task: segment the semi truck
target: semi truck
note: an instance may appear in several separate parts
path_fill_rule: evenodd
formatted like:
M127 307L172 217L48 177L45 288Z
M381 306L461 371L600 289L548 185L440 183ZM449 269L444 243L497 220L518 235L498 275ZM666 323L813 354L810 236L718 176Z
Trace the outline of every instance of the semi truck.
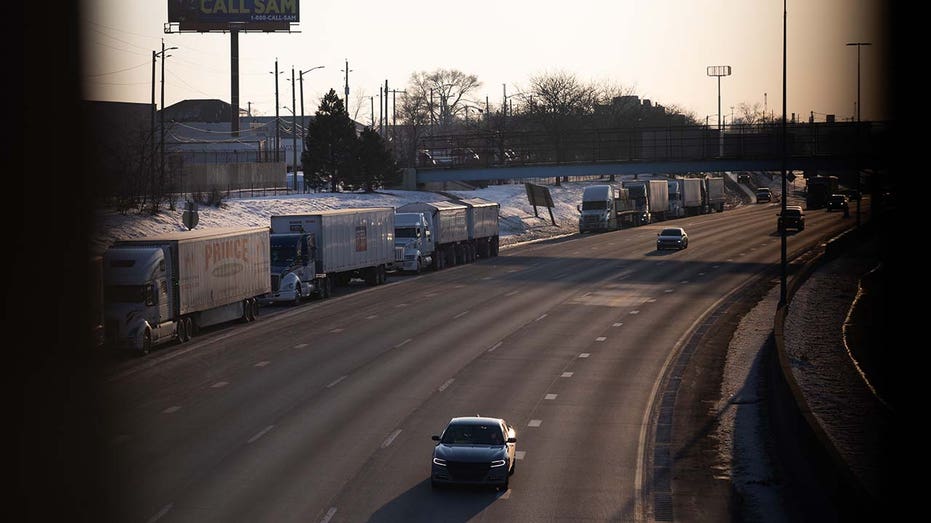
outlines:
M110 346L133 349L140 354L148 354L155 346L175 340L183 343L189 340L202 328L239 319L246 322L255 320L258 314L259 299L270 291L269 272L269 229L264 227L254 228L225 228L184 231L114 242L103 254L103 268L105 323L104 331Z
M667 219L667 215L669 208L668 180L662 179L652 179L647 182L647 186L649 202L649 208L652 220L659 221Z
M298 215L275 215L270 218L270 291L263 301L299 303L304 298L314 295L323 298L329 297L334 286L347 285L353 278L362 279L371 286L386 283L388 267L395 263L395 209L385 207L330 210Z
M647 182L626 180L622 182L622 188L627 189L628 193L628 204L631 209L635 211L634 216L634 225L638 226L651 223L653 221L651 213Z
M839 177L835 176L816 175L806 179L806 209L817 209L825 207L830 196L838 192Z
M707 212L717 211L722 213L724 209L725 197L724 186L725 182L723 177L718 177L706 176L703 181L704 197L704 207Z
M584 188L583 192L582 203L576 207L580 214L579 221L579 233L609 231L641 224L643 217L642 213L635 208L629 197L629 190L625 188L616 188L610 185L595 185Z
M680 179L667 180L668 190L668 206L667 217L672 218L679 218L685 216L685 210L683 202L683 180Z
M685 216L694 216L702 213L702 180L698 178L681 178L679 180L681 187L681 201Z
M468 218L468 209L466 205L449 201L436 201L434 202L412 202L401 206L396 209L396 213L421 212L429 220L434 241L435 254L433 258L433 269L438 270L464 262L466 247L469 243Z
M500 204L479 198L463 198L450 200L454 203L465 205L467 209L466 222L469 241L465 248L465 261L470 262L478 258L486 258L497 256L499 251L499 216Z
M435 252L434 236L432 232L431 222L423 212L400 212L395 214L395 246L403 251L403 261L396 269L407 272L420 273L423 268L432 266Z

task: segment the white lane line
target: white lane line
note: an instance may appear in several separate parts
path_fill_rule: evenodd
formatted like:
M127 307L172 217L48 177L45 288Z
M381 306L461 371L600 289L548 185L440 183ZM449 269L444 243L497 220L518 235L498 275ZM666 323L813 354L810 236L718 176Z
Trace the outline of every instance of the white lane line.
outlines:
M588 358L590 355L590 353L580 353L578 357L581 358Z
M565 378L569 378L573 376L574 373L572 372L563 372L561 375L561 377Z
M453 319L458 319L468 314L470 312L468 311L464 311L454 316Z
M331 507L327 512L324 517L321 521L321 523L329 523L329 522L336 513L337 512L337 508L335 507Z
M482 280L489 280L493 278L490 276L485 276L487 277L483 277Z
M180 410L183 407L177 406L172 406L167 408L162 411L163 414L171 414Z
M326 387L327 388L331 388L338 384L344 380L348 377L348 375L344 375L329 383Z
M580 297L584 298L587 297L592 294L591 292L587 292L585 293Z
M220 388L224 387L230 383L226 381L219 381L210 386L212 387L210 388Z
M377 314L373 314L366 317L366 319L370 320L375 319L379 316Z
M684 280L680 281L680 284L688 284L689 282L689 280Z
M521 291L515 290L513 291L511 291L505 294L505 296L510 297L515 295L519 293Z
M402 431L401 429L398 429L393 432L385 439L381 445L381 448L386 448L392 444L395 439Z
M509 273L513 273L518 272L522 269L511 269L507 271Z
M161 518L170 511L173 507L173 503L169 503L164 507L157 513L151 517L148 521L148 523L153 523Z
M492 352L493 351L502 345L503 342L499 342L501 341L498 342L488 349L488 352Z
M399 303L394 305L395 308L400 308L407 307L408 304L406 303Z
M412 339L408 338L393 347L394 349L400 348L408 343L412 341Z
M498 495L497 499L506 500L510 499L510 496L512 489L508 488L508 490L499 496Z
M442 384L438 389L439 392L442 392L446 390L454 381L455 380L451 378Z
M535 321L539 321L547 317L549 315L545 313L543 314L537 318L536 319Z
M603 336L600 336L595 339L596 342L604 342L607 338Z
M250 438L247 443L253 443L262 437L267 433L274 428L274 425L269 425L264 429Z
M523 460L526 454L526 451L516 451L515 454L515 459L518 460Z
M557 396L559 395L550 393L551 394L546 394L544 398L546 400L555 400Z
M671 293L674 292L674 289L667 289L663 292L667 293Z
M429 298L437 295L437 293L429 292L431 293L426 293L422 296Z
M308 344L306 343L301 343L296 345L292 348L298 349L303 348L308 346Z
M617 322L612 324L612 327L619 327L623 325L623 322Z
M335 328L331 330L328 332L336 334L337 333L343 332L344 329L342 328Z
M721 266L719 265L714 265L713 264L712 269L717 269Z
M529 427L537 427L541 426L542 422L542 420L536 419L532 419L528 424Z
M698 273L698 276L704 276L705 274L705 272L702 272Z
M635 315L639 314L640 311L638 310L633 310L628 314Z
M458 284L453 287L457 289L462 288L466 286L463 284Z
M650 298L645 302L649 303L653 303L656 302L656 299L654 298Z
M271 362L269 361L260 361L256 363L253 365L256 367L262 367L266 366Z

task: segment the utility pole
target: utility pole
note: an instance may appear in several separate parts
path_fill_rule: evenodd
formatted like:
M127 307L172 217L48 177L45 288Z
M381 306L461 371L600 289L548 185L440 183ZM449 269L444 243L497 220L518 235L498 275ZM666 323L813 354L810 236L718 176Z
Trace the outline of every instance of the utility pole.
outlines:
M395 90L391 90L392 96L392 136L396 141L396 95L398 92L403 93L407 92L404 90Z
M276 57L275 66L275 71L272 73L275 78L275 134L275 162L279 162L280 137L279 104L279 92L278 79L279 75L277 58Z
M155 150L155 116L156 112L155 97L155 89L156 59L158 54L154 49L152 52L152 67L151 73L152 77L151 90L150 121L150 151L151 153L149 162L150 170L150 177L154 176Z
M348 116L349 112L349 104L348 106L350 92L348 78L348 74L353 71L349 69L348 62L348 58L345 61L345 69L343 70L345 73L345 86L344 90L345 98L345 108Z
M371 106L371 125L373 130L375 129L374 110L374 96L370 96Z

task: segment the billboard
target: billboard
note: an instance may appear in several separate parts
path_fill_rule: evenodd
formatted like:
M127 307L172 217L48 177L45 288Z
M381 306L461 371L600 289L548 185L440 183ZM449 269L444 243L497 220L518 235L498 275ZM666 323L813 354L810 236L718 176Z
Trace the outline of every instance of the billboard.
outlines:
M168 24L177 26L180 31L196 31L201 32L238 30L247 31L288 31L292 23L299 23L299 0L168 0Z

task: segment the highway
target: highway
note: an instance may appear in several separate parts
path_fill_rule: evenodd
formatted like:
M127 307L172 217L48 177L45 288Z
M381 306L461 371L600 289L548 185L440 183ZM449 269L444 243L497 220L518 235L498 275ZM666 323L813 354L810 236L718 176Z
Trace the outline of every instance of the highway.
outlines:
M210 521L432 521L649 520L653 509L643 490L648 478L650 412L663 371L694 328L721 300L779 264L780 240L775 227L779 203L747 205L726 212L681 219L626 230L521 246L501 252L499 257L420 276L389 278L389 284L264 314L256 322L219 329L116 368L102 383L99 395L109 414L100 422L108 456L101 473L113 488L107 495L108 519L123 521L205 522ZM518 459L508 492L471 488L430 489L431 435L440 433L451 417L474 414L506 418L517 430ZM821 210L806 212L806 230L788 235L789 257L857 223L855 219ZM655 235L664 225L685 227L690 242L687 250L656 252Z

